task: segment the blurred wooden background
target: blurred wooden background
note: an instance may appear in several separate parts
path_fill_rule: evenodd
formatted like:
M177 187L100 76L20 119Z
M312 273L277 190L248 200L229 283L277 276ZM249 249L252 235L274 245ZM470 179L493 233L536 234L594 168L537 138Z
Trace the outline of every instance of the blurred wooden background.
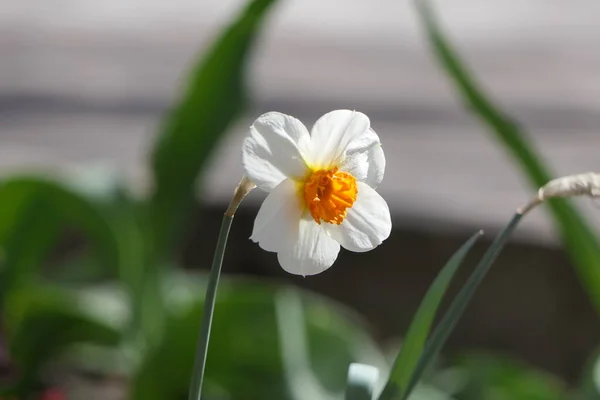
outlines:
M411 2L393 1L304 0L279 2L256 48L249 75L254 105L247 118L237 124L219 148L205 177L207 217L213 223L242 173L238 148L251 120L264 111L277 110L297 116L309 125L324 112L338 108L353 108L367 113L384 144L388 165L381 191L392 207L396 229L389 243L366 258L344 254L334 269L320 277L299 282L359 307L381 331L382 337L402 332L423 291L443 262L468 234L483 227L490 237L532 193L504 151L456 99L447 80L435 64L422 37ZM142 190L148 186L145 157L162 114L177 94L179 83L192 61L244 2L237 0L179 0L168 2L153 0L0 0L0 172L39 170L76 174L83 165L111 165ZM488 0L450 0L436 2L443 23L483 85L524 126L557 175L600 170L600 46L600 3L594 0L526 0L503 2ZM598 321L558 246L549 218L540 209L527 218L519 230L516 243L500 261L455 335L455 345L483 345L504 349L571 378L600 335ZM228 262L231 271L279 275L273 255L264 254L246 240L261 194L253 194L234 231L245 256ZM189 263L204 263L211 253L209 232L198 233L208 244L190 244ZM596 226L600 226L600 212L589 200L577 202ZM364 297L357 298L358 282L365 283Z

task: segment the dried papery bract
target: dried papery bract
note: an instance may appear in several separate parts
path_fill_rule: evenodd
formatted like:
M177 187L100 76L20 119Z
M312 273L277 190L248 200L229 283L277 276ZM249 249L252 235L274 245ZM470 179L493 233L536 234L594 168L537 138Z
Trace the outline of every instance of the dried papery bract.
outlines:
M225 213L225 215L229 217L233 217L238 207L241 202L249 192L253 190L256 186L247 176L243 176L243 177L234 192L234 195Z
M566 176L552 180L538 190L538 194L524 206L516 211L521 214L525 214L546 200L552 198L582 196L587 196L595 198L600 197L600 173L587 172L589 173Z

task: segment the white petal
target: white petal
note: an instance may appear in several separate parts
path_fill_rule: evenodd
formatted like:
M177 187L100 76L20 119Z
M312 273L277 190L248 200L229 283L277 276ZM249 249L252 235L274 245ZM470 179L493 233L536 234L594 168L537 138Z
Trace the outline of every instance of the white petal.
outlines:
M278 253L278 259L280 264L284 270L290 273L304 276L317 274L322 272L331 267L336 259L340 249L340 245L328 235L324 228L324 224L318 225L312 218L306 211L301 219L296 242L287 250Z
M353 141L348 146L346 152L340 165L340 169L350 173L358 180L366 183L373 188L377 187L383 179L386 162L381 143L377 134L370 128L368 133Z
M370 122L367 116L359 112L347 110L337 110L326 114L319 119L312 128L311 135L311 153L307 155L307 161L318 167L328 167L336 164L340 162L350 143L359 139L369 131L370 126Z
M362 252L370 250L381 244L384 240L388 238L391 232L391 218L388 206L384 199L373 189L363 182L358 182L358 193L356 201L348 211L345 219L340 225L328 224L327 228L332 238L339 242L345 249L356 252Z
M302 156L309 147L310 137L306 128L300 121L290 116L275 112L270 112L259 117L250 128L250 135L244 140L242 152L242 160L246 175L261 189L269 191L287 178L300 178L304 176L307 168Z
M287 178L271 191L263 203L256 217L252 234L250 239L258 243L261 248L268 251L276 252L290 248L290 243L294 243L297 239L299 222L302 214L302 206L296 191L296 184Z

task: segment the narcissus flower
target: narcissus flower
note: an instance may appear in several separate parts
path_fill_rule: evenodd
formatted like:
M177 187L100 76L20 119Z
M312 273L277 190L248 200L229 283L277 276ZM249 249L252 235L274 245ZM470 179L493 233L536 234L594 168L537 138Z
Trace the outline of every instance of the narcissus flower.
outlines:
M285 114L270 112L259 117L250 128L250 132L243 145L242 159L246 174L259 188L269 192L256 217L251 239L265 250L277 253L279 263L286 272L301 275L312 275L325 271L335 262L341 246L350 251L363 252L373 249L389 236L391 229L391 218L387 202L374 190L384 177L385 159L378 135L371 129L368 117L360 112L345 110L337 110L324 115L315 123L310 134L300 121Z

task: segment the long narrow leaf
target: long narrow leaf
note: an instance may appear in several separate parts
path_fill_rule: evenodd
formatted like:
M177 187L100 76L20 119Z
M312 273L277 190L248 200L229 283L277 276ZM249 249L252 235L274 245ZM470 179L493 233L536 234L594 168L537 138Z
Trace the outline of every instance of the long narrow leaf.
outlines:
M549 181L552 175L518 126L490 101L475 82L455 51L442 33L427 0L416 0L417 8L431 46L438 61L449 76L457 91L467 105L505 147L519 164L522 171L536 190ZM561 235L564 246L568 251L582 283L600 313L600 243L583 216L566 201L556 200L549 203L551 211Z
M22 288L12 295L10 309L5 312L5 324L4 329L13 366L18 372L18 378L12 389L17 398L26 398L29 393L35 386L42 370L46 366L47 361L56 356L76 343L90 343L107 346L117 346L120 336L120 332L92 315L85 312L85 308L78 305L73 296L58 288L38 285L31 285L26 288Z
M425 345L438 308L453 277L466 256L481 236L481 231L474 235L457 250L443 267L428 290L415 315L409 327L402 346L391 370L389 378L379 399L386 400L400 397L404 392Z
M99 207L90 199L56 181L44 178L23 176L24 177L15 177L3 183L0 187L0 232L0 244L4 244L26 210L31 201L37 199L43 200L54 209L53 214L59 214L62 222L74 225L81 229L86 235L93 240L97 251L97 256L107 265L117 265L118 253L115 239ZM42 221L46 216L41 214Z
M6 258L0 281L0 307L4 299L14 287L28 280L44 260L50 248L55 244L59 234L66 225L74 226L82 230L91 241L97 258L108 268L115 267L118 263L119 253L116 241L111 229L99 208L91 201L58 183L47 179L22 177L5 182L0 188L0 244L3 248Z
M408 384L401 398L406 399L419 381L424 371L431 361L437 356L456 325L475 291L485 277L491 266L503 248L507 240L518 224L521 219L522 215L518 213L513 216L509 223L498 235L474 270L465 284L461 289L436 327L431 336L412 373Z
M168 245L164 243L172 234L175 227L191 204L196 180L209 155L230 124L242 111L245 99L245 88L244 73L251 47L267 12L275 0L254 0L224 32L214 45L192 70L186 91L166 122L165 127L154 148L152 156L152 165L155 181L155 189L151 206L151 215L153 220L154 245L159 253L162 247Z
M258 280L236 279L225 277L221 279L216 313L213 323L204 387L203 399L227 399L302 400L323 400L313 396L312 384L306 385L306 374L288 375L302 370L296 368L299 356L309 362L307 366L319 385L328 385L323 394L335 394L340 400L346 384L348 364L358 360L382 368L385 364L384 357L368 334L359 316L340 304L315 294ZM153 347L143 354L143 359L131 382L130 400L145 400L186 399L199 325L198 316L203 310L203 298L197 294L206 292L206 275L196 276L178 271L170 274L163 280L166 298L170 299L168 326L159 346ZM280 324L297 319L298 315L282 315L290 310L301 312L302 330L306 340L306 348L292 347L298 334L294 333L287 344L281 342L281 336L290 333L288 327ZM299 295L300 309L295 306Z

